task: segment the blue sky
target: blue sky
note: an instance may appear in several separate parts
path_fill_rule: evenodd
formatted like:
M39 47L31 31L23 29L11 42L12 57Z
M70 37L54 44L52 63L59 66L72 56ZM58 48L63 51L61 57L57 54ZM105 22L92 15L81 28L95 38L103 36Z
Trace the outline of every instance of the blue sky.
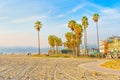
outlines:
M95 13L99 13L100 17L99 22L99 30L100 40L103 40L110 36L115 35L120 36L120 1L118 0L0 0L0 46L33 46L37 47L37 33L35 29L34 28L34 22L38 20L42 22L42 28L40 32L41 40L41 47L48 47L49 45L47 39L48 41L48 36L51 34L53 34L61 38L64 42L65 40L64 34L67 32L71 31L67 26L68 22L71 20L75 20L79 23L81 23L81 20L83 16L87 16L89 21L89 25L87 29L88 39L88 44L96 44L96 29L94 21L92 19L92 15Z

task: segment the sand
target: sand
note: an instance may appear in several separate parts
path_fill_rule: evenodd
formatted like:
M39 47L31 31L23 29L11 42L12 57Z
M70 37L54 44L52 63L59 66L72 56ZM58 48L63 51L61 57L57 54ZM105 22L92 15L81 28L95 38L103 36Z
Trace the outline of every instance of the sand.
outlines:
M46 58L32 57L20 55L0 55L0 80L119 80L118 76L105 74L96 72L89 71L85 69L78 67L78 65L89 62L95 61L97 59L87 59L81 58L83 59L66 58Z

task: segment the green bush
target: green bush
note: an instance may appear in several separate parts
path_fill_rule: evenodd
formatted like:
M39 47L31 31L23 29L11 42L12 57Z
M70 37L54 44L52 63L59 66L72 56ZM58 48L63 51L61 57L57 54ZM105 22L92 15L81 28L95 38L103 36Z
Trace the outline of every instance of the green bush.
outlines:
M72 50L62 49L64 50L61 50L62 53L72 53Z

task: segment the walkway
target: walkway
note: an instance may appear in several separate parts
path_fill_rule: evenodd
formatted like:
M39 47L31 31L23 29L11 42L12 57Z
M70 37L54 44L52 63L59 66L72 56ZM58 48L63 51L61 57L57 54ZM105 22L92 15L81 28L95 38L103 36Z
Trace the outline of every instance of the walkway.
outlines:
M97 60L97 61L86 63L79 65L79 67L89 70L96 71L97 72L101 72L107 74L114 74L120 76L120 70L117 70L106 68L99 65L109 60Z

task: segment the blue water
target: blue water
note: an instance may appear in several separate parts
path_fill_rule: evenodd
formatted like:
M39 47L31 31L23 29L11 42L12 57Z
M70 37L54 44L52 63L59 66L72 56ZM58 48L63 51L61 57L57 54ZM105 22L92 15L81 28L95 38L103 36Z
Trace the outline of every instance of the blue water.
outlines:
M11 53L16 54L22 54L33 53L31 54L37 53L38 49L39 48L33 47L0 47L0 53L5 54L13 54ZM41 53L47 53L49 49L50 48L42 48L40 49Z
M0 55L1 53L4 54L13 54L11 53L18 54L25 54L30 53L34 54L38 52L38 48L36 47L28 47L30 46L26 47L6 47L0 46ZM46 53L47 55L49 48L41 48L40 51L42 53ZM93 48L94 46L93 45L89 45L89 48ZM61 47L61 49L64 49L64 47Z

